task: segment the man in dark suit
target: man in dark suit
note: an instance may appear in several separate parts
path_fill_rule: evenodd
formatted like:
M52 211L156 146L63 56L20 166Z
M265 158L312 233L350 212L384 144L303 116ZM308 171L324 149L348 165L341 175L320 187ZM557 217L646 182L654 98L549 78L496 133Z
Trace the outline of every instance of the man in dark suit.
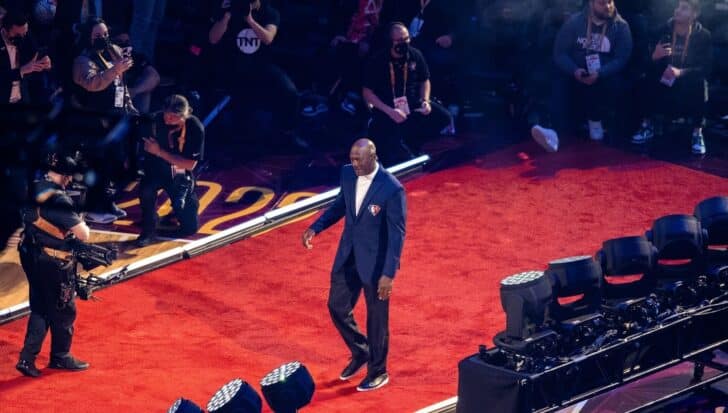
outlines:
M345 225L332 270L328 306L332 319L352 354L351 360L341 374L340 380L348 380L367 363L367 377L357 386L358 391L374 390L388 383L389 379L386 367L386 360L388 349L388 321L389 305L395 273L398 269L405 236L406 209L405 192L399 181L378 163L374 143L367 139L360 139L353 144L350 153L351 164L342 167L340 192L329 209L303 233L303 243L306 248L312 248L312 238L344 217ZM353 316L353 309L363 288L367 309L367 337L359 330Z
M28 102L30 98L23 93L23 83L31 79L30 75L37 72L42 72L51 68L51 62L49 56L39 56L32 42L28 41L28 22L24 15L18 11L11 10L3 17L0 29L0 104Z

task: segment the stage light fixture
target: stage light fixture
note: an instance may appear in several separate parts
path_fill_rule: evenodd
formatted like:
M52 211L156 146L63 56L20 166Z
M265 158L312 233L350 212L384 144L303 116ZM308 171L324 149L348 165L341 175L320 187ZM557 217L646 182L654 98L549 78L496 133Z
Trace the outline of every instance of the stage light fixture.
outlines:
M711 246L728 244L728 197L717 196L703 200L695 207L694 214L708 234L708 244Z
M246 382L237 377L221 387L210 400L207 405L208 412L213 413L260 413L262 408L262 402L260 397L254 389Z
M552 286L542 271L526 271L507 277L500 282L500 291L501 303L506 315L506 328L505 333L508 338L526 339L542 327L545 321L548 304L552 298Z
M708 236L698 220L694 215L675 214L661 217L654 221L652 228L646 232L646 237L657 249L657 267L661 277L671 278L688 276L695 272L695 268L699 263L705 250Z
M280 366L269 373L262 379L260 383L263 395L266 401L273 411L277 413L294 413L310 402L315 390L315 385L312 376L304 365L298 361L294 361Z
M193 402L187 399L179 398L172 405L169 409L167 413L204 413L202 409Z
M600 267L591 256L575 256L555 260L550 262L545 274L551 283L554 300L551 301L552 310L549 315L559 321L598 311L601 301L601 288L602 272ZM560 305L558 298L576 297L576 300Z
M627 236L608 240L603 242L602 247L596 254L596 258L602 269L603 277L602 284L603 298L608 299L622 299L643 297L648 295L652 286L652 274L657 261L657 248L643 236ZM608 277L621 278L627 281L610 282Z

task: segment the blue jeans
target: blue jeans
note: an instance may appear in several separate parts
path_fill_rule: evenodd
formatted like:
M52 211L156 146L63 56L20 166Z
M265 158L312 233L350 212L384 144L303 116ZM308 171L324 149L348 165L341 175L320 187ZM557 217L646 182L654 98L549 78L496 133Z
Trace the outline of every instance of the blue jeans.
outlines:
M130 29L130 35L133 47L137 51L143 54L153 61L158 29L161 22L165 15L166 5L166 0L134 0L134 4L132 21Z

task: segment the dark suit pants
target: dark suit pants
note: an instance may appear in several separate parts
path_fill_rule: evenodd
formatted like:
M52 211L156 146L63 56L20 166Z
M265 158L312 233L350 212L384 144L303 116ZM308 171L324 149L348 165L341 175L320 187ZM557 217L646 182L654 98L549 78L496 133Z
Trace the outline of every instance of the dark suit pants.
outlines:
M20 251L21 263L29 283L31 313L28 322L23 348L20 354L20 358L28 361L34 362L41 349L42 345L49 328L51 332L51 358L55 359L67 356L70 350L74 328L74 323L76 316L76 307L73 299L66 303L61 302L61 283L68 280L71 269L64 267L63 262L44 254L36 247L21 242Z
M334 324L352 353L352 357L356 359L368 359L368 377L375 377L386 372L386 361L388 350L388 341L389 337L388 328L389 300L379 300L377 293L377 285L371 285L363 283L356 272L354 257L353 251L341 270L332 273L328 304L329 310ZM367 337L360 331L353 316L353 309L357 302L363 289L367 310Z

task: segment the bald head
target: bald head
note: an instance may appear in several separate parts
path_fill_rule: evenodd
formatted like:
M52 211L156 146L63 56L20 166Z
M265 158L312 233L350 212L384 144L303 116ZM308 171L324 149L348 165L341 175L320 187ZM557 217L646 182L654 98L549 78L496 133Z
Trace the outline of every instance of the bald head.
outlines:
M367 175L373 172L376 166L377 158L375 145L370 139L363 138L356 141L352 146L350 153L350 158L352 166L357 176Z

